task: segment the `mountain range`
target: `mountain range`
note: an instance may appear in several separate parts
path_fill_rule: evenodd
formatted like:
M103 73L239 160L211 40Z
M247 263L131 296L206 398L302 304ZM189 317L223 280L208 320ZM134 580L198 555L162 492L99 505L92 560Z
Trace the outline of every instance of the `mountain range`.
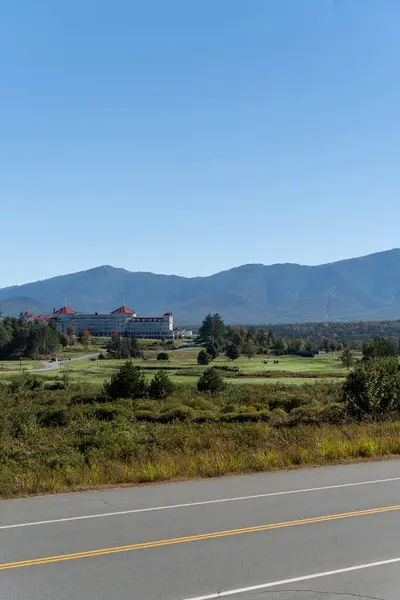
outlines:
M22 310L46 314L66 303L75 310L81 312L108 312L121 305L123 301L140 315L158 315L171 310L178 325L198 325L208 312L220 312L226 322L234 324L253 324L334 321L379 320L400 318L400 248L369 255L316 266L307 266L289 263L272 265L248 264L209 276L188 278L174 275L164 275L145 272L133 272L107 265L76 273L54 277L49 279L0 289L0 310L5 314L16 315Z

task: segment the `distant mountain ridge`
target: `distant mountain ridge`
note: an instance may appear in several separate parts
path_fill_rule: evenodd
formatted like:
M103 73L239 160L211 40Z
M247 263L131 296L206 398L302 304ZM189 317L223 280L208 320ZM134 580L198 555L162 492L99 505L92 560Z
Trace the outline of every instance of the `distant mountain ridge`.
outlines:
M220 312L229 324L255 324L300 322L378 320L400 318L400 248L369 255L316 266L306 266L288 263L271 265L251 264L241 266L209 276L188 278L174 275L162 275L145 272L132 272L106 265L88 270L32 283L0 289L0 310L5 314L17 315L21 310L48 313L65 302L79 312L108 312L121 305L122 299L140 315L155 316L171 310L178 325L199 324L207 312Z

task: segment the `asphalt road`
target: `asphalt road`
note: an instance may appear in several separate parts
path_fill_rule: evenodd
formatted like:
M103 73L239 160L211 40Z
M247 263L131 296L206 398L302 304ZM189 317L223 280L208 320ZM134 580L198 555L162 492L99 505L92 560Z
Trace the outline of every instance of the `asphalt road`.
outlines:
M236 600L348 600L356 598L395 600L400 599L400 460L274 473L124 489L32 498L0 502L0 600L172 600L232 598Z

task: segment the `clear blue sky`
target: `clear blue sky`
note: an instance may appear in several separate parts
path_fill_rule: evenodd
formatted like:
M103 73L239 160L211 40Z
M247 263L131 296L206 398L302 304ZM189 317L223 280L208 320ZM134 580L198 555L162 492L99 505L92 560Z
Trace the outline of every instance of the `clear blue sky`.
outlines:
M396 0L151 0L20 0L0 3L0 154L1 254L0 287L108 264L128 269L201 276L245 263L297 262L315 264L400 246L400 2Z

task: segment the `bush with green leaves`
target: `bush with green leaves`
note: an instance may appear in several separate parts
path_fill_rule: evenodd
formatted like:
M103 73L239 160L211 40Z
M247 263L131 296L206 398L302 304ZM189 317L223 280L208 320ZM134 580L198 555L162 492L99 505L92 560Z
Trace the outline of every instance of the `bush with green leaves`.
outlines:
M37 416L38 422L41 426L46 427L63 427L67 426L70 416L67 407L51 407L39 412Z
M160 414L159 419L159 423L170 423L176 421L189 421L193 419L196 413L193 409L187 406L176 406Z
M270 420L271 418L270 412L268 410L260 411L243 411L224 413L221 417L221 422L243 423L264 421L265 422Z
M157 356L157 361L168 361L169 359L169 354L166 352L160 352Z
M370 340L363 343L362 351L363 353L363 360L370 360L382 357L397 356L398 354L398 346L393 340L380 337L376 337L372 340Z
M349 411L355 416L359 418L371 417L375 419L382 419L400 412L400 363L396 357L387 356L368 360L357 364L353 372L349 374L344 385L344 399Z
M199 392L206 393L215 394L224 391L226 387L226 384L222 378L218 374L214 368L207 368L200 377L197 384L197 388Z
M155 374L149 386L149 396L153 399L162 400L171 394L174 390L174 385L170 379L164 371L160 371Z
M206 350L201 350L198 355L197 359L197 363L200 365L207 365L209 364L211 360L211 356L209 354Z
M280 418L275 418L273 419L275 427L294 427L298 425L315 425L332 424L339 425L344 423L348 416L346 406L342 403L331 403L324 405L303 405L293 409L288 415L283 413Z
M140 371L139 367L135 366L132 361L126 361L120 368L117 373L113 374L110 381L104 383L104 391L105 395L113 399L124 398L142 398L147 395L148 387L145 375Z
M12 393L31 392L36 390L43 389L44 385L44 380L37 376L29 373L25 374L16 376L10 381L9 388Z

